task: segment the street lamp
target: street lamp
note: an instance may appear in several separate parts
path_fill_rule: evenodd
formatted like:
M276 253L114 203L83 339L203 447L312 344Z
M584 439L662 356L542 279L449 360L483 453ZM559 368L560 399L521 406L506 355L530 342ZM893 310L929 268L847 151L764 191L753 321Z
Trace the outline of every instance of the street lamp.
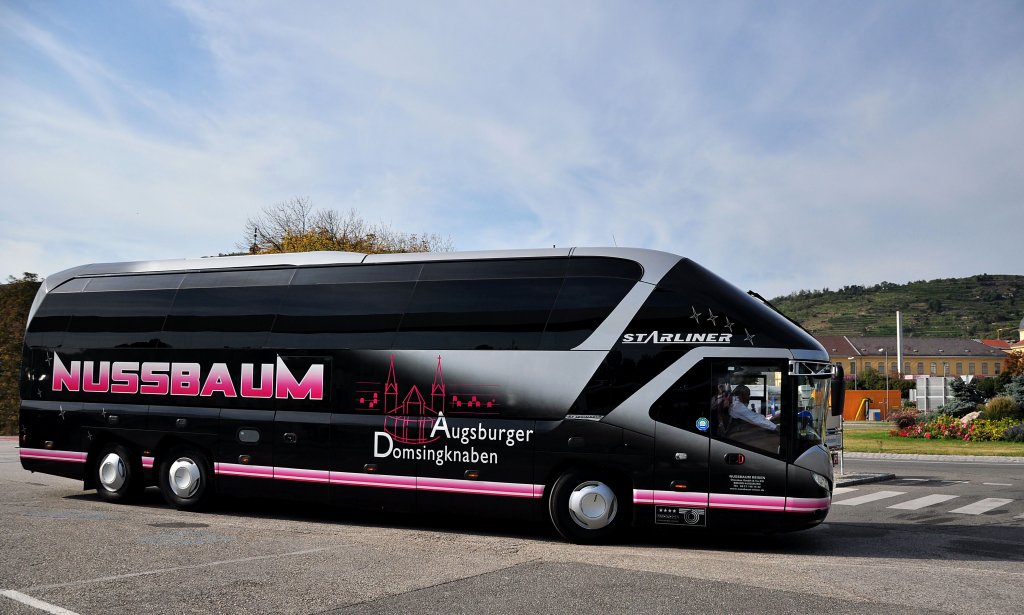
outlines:
M888 417L889 409L889 372L888 357L887 348L879 348L879 352L884 352L885 356L884 370L885 374L886 388L886 418Z

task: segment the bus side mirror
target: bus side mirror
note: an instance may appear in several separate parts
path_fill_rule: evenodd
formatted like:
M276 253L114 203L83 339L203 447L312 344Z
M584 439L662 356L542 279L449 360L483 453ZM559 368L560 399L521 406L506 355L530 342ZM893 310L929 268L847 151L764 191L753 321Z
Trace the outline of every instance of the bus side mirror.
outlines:
M841 364L835 364L836 370L831 383L831 416L842 416L845 399L845 386L844 371Z

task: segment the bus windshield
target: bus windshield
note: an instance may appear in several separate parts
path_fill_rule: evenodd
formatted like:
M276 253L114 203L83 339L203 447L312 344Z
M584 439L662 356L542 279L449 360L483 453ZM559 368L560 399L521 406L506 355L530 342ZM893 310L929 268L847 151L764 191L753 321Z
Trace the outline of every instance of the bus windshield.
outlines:
M793 454L794 459L809 448L820 445L824 440L824 433L827 409L830 397L831 373L832 366L828 364L801 362L791 362L790 373L796 389L795 444Z

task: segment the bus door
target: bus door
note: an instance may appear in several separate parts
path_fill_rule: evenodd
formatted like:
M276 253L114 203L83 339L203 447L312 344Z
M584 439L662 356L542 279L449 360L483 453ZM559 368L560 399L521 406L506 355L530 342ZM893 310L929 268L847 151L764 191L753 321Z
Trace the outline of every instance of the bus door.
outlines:
M709 361L702 361L693 367L662 395L652 407L652 415L655 420L654 480L653 489L654 522L660 526L679 526L704 527L708 524L709 434L711 422L708 399L711 388L711 367Z
M753 531L774 529L781 522L785 508L787 465L785 460L787 441L782 435L788 422L785 418L791 402L784 386L788 368L784 361L736 360L714 361L712 372L713 395L711 412L710 505L715 523Z
M275 489L278 496L309 501L327 502L329 493L330 447L331 434L330 389L325 382L321 390L321 399L315 399L315 395L310 394L309 398L277 398L274 421L273 452ZM303 379L311 373L311 366L322 365L324 379L330 372L331 362L329 357L292 356L279 358L296 380Z

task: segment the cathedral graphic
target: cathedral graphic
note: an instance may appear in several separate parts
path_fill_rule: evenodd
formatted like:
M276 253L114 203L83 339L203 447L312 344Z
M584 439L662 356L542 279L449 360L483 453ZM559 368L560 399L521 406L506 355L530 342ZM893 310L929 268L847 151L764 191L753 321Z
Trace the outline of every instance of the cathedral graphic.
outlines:
M357 409L362 411L383 412L385 431L399 444L427 444L438 439L429 437L439 414L443 413L455 415L480 415L497 414L496 386L474 385L455 386L464 391L447 397L447 390L442 369L442 358L438 355L433 382L430 386L429 397L425 396L418 386L414 384L403 394L396 373L394 355L390 355L389 371L381 393L378 383L365 382L359 383L363 388L359 393ZM450 407L446 413L446 402Z

